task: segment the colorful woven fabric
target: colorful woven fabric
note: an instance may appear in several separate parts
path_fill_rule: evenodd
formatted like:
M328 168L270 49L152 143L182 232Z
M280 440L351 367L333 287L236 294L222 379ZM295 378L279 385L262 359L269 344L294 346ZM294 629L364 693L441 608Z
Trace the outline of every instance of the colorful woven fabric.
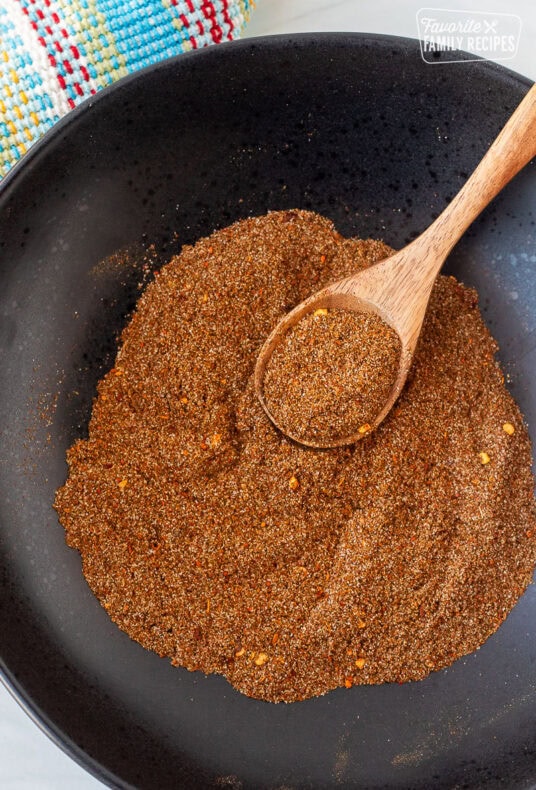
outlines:
M0 178L53 123L82 100L126 74L170 56L239 36L255 0L100 0L0 0Z

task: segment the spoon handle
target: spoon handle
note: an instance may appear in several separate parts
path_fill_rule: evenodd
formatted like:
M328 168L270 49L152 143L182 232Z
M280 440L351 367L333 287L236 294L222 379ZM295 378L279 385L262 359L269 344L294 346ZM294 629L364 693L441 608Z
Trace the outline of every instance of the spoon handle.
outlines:
M536 84L534 84L516 109L470 177L451 202L420 238L425 237L437 258L437 272L441 267L444 259L469 226L490 202L501 190L536 154Z

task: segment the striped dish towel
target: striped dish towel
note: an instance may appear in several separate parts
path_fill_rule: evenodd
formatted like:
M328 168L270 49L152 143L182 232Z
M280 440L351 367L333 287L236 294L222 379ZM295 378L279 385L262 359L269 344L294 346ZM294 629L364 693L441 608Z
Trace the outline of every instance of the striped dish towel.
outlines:
M62 116L82 100L126 74L170 56L238 37L248 18L255 0L103 0L0 0L0 179L38 138Z

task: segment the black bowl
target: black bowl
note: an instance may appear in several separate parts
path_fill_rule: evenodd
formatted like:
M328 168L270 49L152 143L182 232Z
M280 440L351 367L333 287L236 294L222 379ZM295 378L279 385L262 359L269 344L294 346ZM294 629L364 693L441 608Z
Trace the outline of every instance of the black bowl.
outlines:
M478 652L419 683L339 690L292 706L267 704L241 696L223 678L177 669L132 641L114 626L83 580L78 553L67 548L52 506L55 489L65 480L65 448L85 432L97 380L112 363L118 334L135 302L140 281L184 244L242 217L290 207L312 208L331 217L342 233L383 238L397 248L423 230L461 186L528 87L527 81L491 63L424 64L415 41L366 35L327 35L267 38L230 44L165 62L126 79L86 103L56 126L3 183L0 198L0 303L2 370L0 401L3 446L0 468L0 607L1 665L5 681L52 739L106 783L147 788L208 787L274 788L383 787L527 787L536 777L536 593L531 587L499 630ZM471 229L451 256L447 269L479 289L485 317L499 341L510 384L532 428L536 423L536 325L535 232L536 174L533 164L517 177ZM109 257L119 249L131 253L131 265Z

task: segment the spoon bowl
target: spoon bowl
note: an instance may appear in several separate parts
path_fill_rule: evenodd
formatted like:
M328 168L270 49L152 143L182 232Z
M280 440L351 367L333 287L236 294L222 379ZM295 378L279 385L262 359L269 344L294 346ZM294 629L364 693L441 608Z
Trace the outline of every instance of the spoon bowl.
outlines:
M276 427L282 430L266 403L263 390L264 378L271 355L290 329L309 313L321 308L340 308L356 312L375 313L398 334L401 344L398 373L386 401L366 431L349 431L348 435L329 442L294 436L285 431L291 438L307 446L322 448L351 444L367 435L382 422L389 412L403 389L416 349L434 282L450 251L469 226L499 192L536 154L536 85L533 85L504 127L466 183L435 221L416 239L400 251L368 268L327 286L298 305L279 322L261 348L254 371L254 382L256 393L265 411Z
M255 369L254 382L257 395L263 408L276 427L294 440L305 446L316 448L335 447L353 443L368 433L357 432L329 443L294 435L279 424L277 418L271 413L264 396L263 382L267 366L274 350L281 342L287 332L307 315L319 309L338 309L360 313L370 313L379 315L382 320L398 331L392 316L386 312L380 304L367 294L367 269L351 277L340 281L321 290L299 304L284 316L262 346ZM397 375L385 406L378 414L370 429L374 429L385 417L398 397L404 385L413 356L414 347L407 343L407 338L399 336L402 344Z

